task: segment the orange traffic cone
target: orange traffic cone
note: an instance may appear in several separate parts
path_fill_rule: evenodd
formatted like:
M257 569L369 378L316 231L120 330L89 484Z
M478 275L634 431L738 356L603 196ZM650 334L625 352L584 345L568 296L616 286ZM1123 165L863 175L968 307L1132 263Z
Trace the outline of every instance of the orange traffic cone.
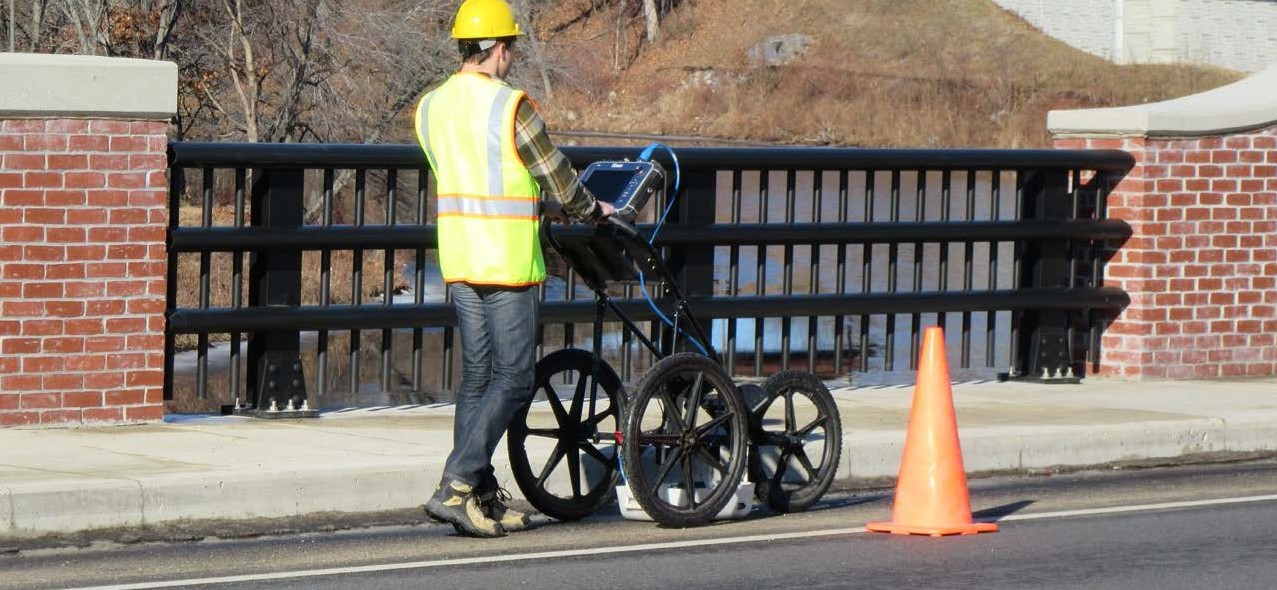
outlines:
M902 462L897 482L891 522L870 523L865 526L869 531L936 536L996 532L998 525L991 523L973 523L953 404L942 329L936 326L925 330L920 360L917 385L914 394Z

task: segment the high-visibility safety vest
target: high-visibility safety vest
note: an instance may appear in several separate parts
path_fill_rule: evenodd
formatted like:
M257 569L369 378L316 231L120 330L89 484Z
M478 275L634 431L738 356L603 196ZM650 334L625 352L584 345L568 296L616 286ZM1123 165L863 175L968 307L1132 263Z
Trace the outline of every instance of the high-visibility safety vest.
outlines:
M444 282L463 282L482 285L525 286L538 284L545 279L545 264L539 240L539 187L518 154L514 139L515 113L525 93L492 78L476 73L457 73L421 100L416 111L415 125L418 138L436 178L438 201L438 252Z

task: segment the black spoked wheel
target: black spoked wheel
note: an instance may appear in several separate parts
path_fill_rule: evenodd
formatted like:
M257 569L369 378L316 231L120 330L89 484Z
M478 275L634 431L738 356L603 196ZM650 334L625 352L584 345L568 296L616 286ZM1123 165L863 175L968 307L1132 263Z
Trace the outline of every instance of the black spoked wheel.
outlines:
M762 386L768 397L753 413L749 467L751 481L755 482L755 496L775 510L784 513L805 511L827 491L835 476L841 451L841 425L838 410L832 395L817 376L801 371L784 371L766 380Z
M612 493L618 478L618 462L615 434L620 428L620 412L624 394L619 378L608 364L600 362L596 397L591 405L591 392L595 390L593 372L594 359L590 352L577 349L563 349L546 356L537 364L533 400L516 415L507 434L509 458L516 483L526 499L542 513L560 520L577 520L592 514Z
M708 523L734 498L744 471L748 446L747 440L748 414L732 380L718 364L700 354L680 353L661 360L642 379L627 409L626 425L622 440L622 460L630 489L641 507L657 522L667 526L686 527Z

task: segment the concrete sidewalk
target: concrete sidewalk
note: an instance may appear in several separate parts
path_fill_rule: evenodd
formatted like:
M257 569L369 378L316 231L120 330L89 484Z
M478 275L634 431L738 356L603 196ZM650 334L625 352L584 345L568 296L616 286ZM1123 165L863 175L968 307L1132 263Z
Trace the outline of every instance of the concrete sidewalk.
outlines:
M328 414L313 420L271 421L231 417L172 416L164 424L66 429L0 429L0 538L157 523L185 519L242 519L289 516L328 511L365 512L410 508L422 504L437 482L451 441L451 406L427 408L365 410ZM965 463L968 472L1082 467L1118 461L1174 458L1203 453L1277 451L1277 379L1222 382L1170 382L1136 383L1091 379L1080 385L1048 385L1013 383L962 383L953 387ZM898 470L912 393L911 385L835 389L845 434L839 477L893 477ZM504 443L495 454L499 477L509 479ZM504 484L517 494L513 480Z

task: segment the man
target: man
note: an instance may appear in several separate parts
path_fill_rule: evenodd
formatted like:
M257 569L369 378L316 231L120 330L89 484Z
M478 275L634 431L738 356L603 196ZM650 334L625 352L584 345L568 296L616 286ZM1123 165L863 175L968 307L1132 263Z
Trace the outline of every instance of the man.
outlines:
M424 507L431 517L454 524L459 532L479 537L496 537L528 527L528 516L505 506L506 495L498 486L490 461L496 446L518 409L532 398L539 286L546 274L539 238L541 213L567 224L567 217L596 222L615 213L610 204L596 201L583 185L564 155L548 140L543 122L524 93L503 81L518 55L514 47L522 32L505 0L464 0L458 11L451 36L457 40L462 60L461 70L420 101L415 118L417 136L435 175L438 198L438 245L441 269L457 311L462 347L462 380L457 395L453 447L439 488ZM542 190L554 200L541 202Z

